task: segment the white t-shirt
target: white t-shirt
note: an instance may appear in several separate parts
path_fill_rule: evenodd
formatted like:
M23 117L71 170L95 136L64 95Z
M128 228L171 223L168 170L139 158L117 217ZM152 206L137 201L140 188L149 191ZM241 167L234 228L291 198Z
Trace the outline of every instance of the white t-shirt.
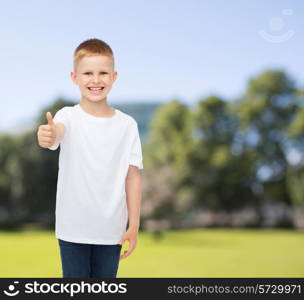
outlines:
M57 238L72 242L94 244L118 244L126 230L128 215L125 187L125 180L130 164L143 169L141 145L137 123L133 117L117 109L114 116L109 118L103 117L96 117L84 111L79 104L63 107L54 115L54 122L60 122L64 124L66 129L64 139L60 142L59 165L57 188L55 220L55 233ZM59 147L59 142L48 149L55 150Z

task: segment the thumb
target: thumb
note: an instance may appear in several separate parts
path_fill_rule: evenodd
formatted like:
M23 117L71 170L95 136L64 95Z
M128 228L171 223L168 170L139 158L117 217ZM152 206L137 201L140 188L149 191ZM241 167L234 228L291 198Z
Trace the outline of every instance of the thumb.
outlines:
M54 123L52 115L50 112L47 112L46 115L46 117L48 121L48 125L54 125Z
M123 244L125 241L125 236L123 236L118 244L123 245Z

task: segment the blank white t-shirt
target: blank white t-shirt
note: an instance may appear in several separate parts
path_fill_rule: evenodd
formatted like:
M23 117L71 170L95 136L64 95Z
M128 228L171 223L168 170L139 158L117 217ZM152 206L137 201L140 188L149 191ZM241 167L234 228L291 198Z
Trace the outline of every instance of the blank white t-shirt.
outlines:
M57 238L72 242L94 244L118 244L126 230L128 215L125 187L125 181L130 164L143 169L141 145L137 123L133 117L117 109L114 116L109 118L101 117L96 117L84 111L79 104L63 107L54 115L54 122L60 122L64 124L66 129L64 139L60 142L59 165L57 188L55 219L55 233ZM55 150L59 147L59 142L48 149Z

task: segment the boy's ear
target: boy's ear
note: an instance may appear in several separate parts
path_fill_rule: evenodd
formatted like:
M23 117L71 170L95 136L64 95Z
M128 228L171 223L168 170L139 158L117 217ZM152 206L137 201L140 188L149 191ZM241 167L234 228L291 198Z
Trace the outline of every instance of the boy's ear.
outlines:
M113 84L116 80L118 75L118 73L116 70L113 75Z
M76 72L72 71L71 70L70 75L72 80L76 85L76 80L77 76Z

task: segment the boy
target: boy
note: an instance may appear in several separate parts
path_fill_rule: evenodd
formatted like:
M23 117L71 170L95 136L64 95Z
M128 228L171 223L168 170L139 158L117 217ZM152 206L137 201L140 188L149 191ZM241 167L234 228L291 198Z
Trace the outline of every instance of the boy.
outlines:
M39 126L37 134L40 147L56 150L60 143L59 166L56 203L56 235L59 245L61 258L63 277L86 278L112 278L116 277L119 261L129 256L136 246L139 225L141 194L141 173L139 169L143 169L141 146L137 123L134 118L119 110L111 107L107 104L107 97L118 74L114 69L114 55L109 45L98 39L90 39L81 43L74 52L74 69L71 73L72 81L79 87L81 94L81 103L70 107L64 107L57 112L53 119L51 114L47 112L46 117L49 124ZM128 250L121 255L121 248L125 241L129 242Z

